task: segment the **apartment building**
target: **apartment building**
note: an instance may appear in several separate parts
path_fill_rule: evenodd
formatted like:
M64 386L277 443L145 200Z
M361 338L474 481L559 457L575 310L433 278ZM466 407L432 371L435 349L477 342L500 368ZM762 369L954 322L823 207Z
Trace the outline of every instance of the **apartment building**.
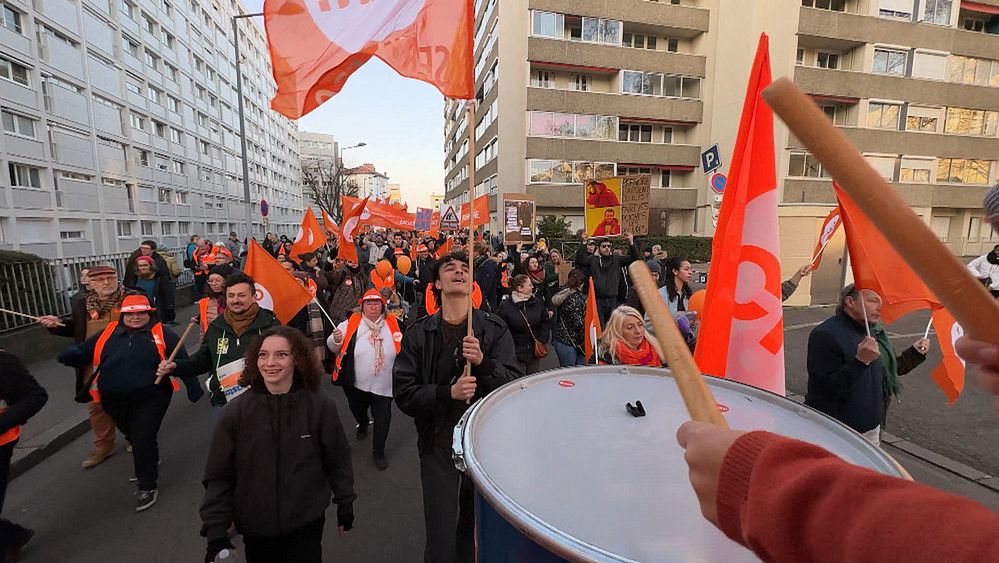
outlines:
M972 255L999 241L982 223L981 200L987 186L996 181L999 62L999 0L622 0L612 3L590 0L480 0L476 2L476 80L478 107L474 126L475 155L469 155L467 114L463 101L445 103L445 199L449 204L466 201L470 159L475 168L475 195L525 191L536 198L540 214L565 215L577 229L582 227L582 182L590 178L636 173L652 174L651 233L712 235L720 199L710 190L698 155L717 143L725 173L730 163L749 71L759 34L768 33L773 76L789 76L815 99L957 255ZM821 220L835 203L830 178L779 122L776 129L782 260L788 274L811 258ZM829 302L844 282L847 262L839 236L827 251L826 264L795 294L796 303ZM492 228L498 228L495 197L491 197Z
M192 233L219 239L232 230L244 235L243 175L240 148L231 17L245 11L235 0L3 0L0 22L0 106L3 128L0 151L8 181L0 190L0 246L50 257L64 257L130 251L148 237L168 246L182 245ZM269 229L294 235L303 209L296 124L268 109L273 89L264 34L249 18L239 20L252 208L257 237L264 231L259 205L262 199L270 204Z
M389 177L382 172L378 172L374 164L369 163L365 163L361 165L347 170L348 177L348 181L355 183L358 189L358 197L362 198L369 197L373 199L383 199L389 197L388 182Z

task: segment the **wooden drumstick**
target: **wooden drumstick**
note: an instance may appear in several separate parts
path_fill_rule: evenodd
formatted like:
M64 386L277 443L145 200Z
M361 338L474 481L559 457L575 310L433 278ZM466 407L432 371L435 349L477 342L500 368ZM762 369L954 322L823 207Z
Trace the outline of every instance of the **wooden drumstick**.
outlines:
M999 305L986 289L936 236L922 219L916 215L895 190L867 162L847 138L811 100L787 78L782 78L763 91L763 98L794 134L831 174L841 188L851 197L899 254L922 279L926 285L961 324L971 338L999 345Z
M176 356L183 346L184 342L196 323L191 321L181 336L177 344L171 354L166 360L167 363L173 362ZM155 381L156 385L160 384L164 376L158 376Z
M633 285L645 310L655 329L656 336L662 346L666 362L673 375L685 404L692 420L709 423L724 428L729 428L718 408L688 347L663 299L659 295L657 287L645 262L638 260L628 266Z

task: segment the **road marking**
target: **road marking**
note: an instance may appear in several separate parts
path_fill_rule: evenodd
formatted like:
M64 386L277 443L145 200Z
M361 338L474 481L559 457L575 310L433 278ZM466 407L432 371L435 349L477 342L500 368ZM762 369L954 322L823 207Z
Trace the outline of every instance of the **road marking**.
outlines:
M787 332L806 328L810 328L820 325L823 321L819 321L817 322L805 323L801 324L786 326L784 327L784 331Z

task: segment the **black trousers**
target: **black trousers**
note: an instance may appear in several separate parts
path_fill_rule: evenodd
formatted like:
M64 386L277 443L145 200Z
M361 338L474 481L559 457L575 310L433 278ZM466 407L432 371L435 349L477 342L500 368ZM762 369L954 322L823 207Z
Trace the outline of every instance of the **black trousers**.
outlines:
M169 386L160 386L152 393L143 395L102 393L102 406L118 428L123 432L133 448L133 460L135 475L138 480L138 489L149 491L157 488L159 456L158 451L158 432L169 405L172 394Z
M18 440L15 440L7 444L0 446L0 514L2 511L9 475L10 464L13 452ZM13 545L15 536L19 532L24 531L23 527L13 523L6 519L0 518L0 555L4 550Z
M598 314L601 324L601 326L605 326L612 313L615 308L624 302L614 297L608 298L598 298L596 299Z
M421 454L420 461L426 531L425 563L472 563L474 559L474 490L471 481L455 468L451 452L451 439L442 435L436 437L433 445Z
M195 285L197 293L197 298L199 299L205 296L205 293L204 289L207 282L208 276L195 273L194 277Z
M176 283L166 275L166 279L160 281L163 285L162 292L162 301L159 305L160 309L160 316L163 321L169 323L174 321L176 317L175 305L176 289Z
M392 398L378 395L349 386L344 386L343 389L348 401L349 408L355 419L362 428L367 427L370 422L368 415L369 408L374 421L372 449L374 457L384 457L384 451L390 426L392 411Z
M325 515L317 519L292 532L277 537L243 535L246 563L322 563L322 539L325 521Z

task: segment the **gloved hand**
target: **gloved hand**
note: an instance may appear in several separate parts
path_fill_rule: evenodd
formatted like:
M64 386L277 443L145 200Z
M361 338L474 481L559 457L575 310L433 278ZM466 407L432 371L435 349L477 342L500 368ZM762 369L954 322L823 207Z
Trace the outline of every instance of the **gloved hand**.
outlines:
M691 334L691 326L690 322L685 315L681 315L676 318L676 323L679 330L683 335Z
M85 363L85 357L83 352L79 346L74 345L67 348L58 354L57 361L62 364L71 367L82 367Z
M208 542L205 560L205 563L213 563L217 555L224 549L234 549L234 547L228 538L219 538L217 539L209 540Z
M188 398L190 402L195 403L205 394L205 390L198 382L197 378L184 379L184 381Z
M350 504L338 505L337 510L337 524L344 532L349 531L353 528L354 516L352 503Z

